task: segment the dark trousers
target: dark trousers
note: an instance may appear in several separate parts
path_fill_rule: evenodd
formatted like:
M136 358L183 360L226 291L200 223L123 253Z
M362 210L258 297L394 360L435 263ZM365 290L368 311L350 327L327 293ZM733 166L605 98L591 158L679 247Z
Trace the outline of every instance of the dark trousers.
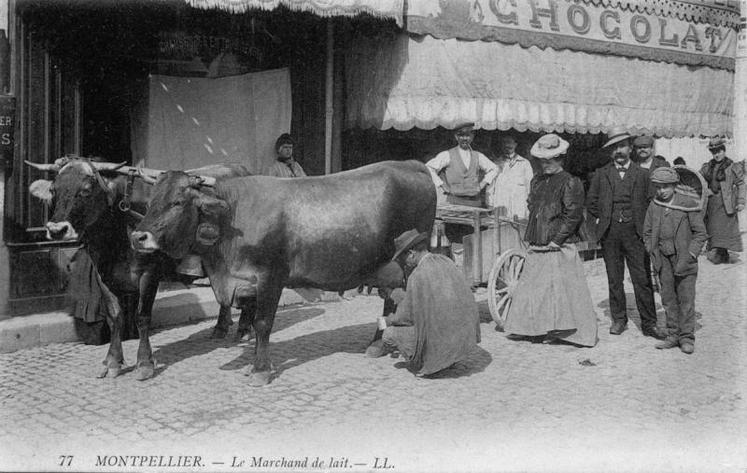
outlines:
M676 256L662 256L661 268L659 273L662 303L666 312L668 338L680 341L686 340L694 341L695 323L695 314L694 305L697 274L678 276L674 274L674 268L676 264Z
M610 309L613 322L627 323L626 302L623 282L624 278L624 267L626 263L632 281L637 307L641 320L641 329L646 330L654 329L656 325L656 314L651 280L649 259L642 241L636 232L635 226L633 222L622 223L612 222L607 233L601 242L608 280Z

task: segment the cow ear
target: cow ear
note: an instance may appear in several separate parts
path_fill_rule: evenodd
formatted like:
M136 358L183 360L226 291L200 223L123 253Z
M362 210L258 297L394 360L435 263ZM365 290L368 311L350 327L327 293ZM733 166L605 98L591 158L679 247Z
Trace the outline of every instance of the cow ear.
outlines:
M50 180L40 179L35 181L30 184L29 189L30 194L48 204L51 203L53 197L51 189L53 183L54 182Z
M209 217L217 218L221 217L229 212L230 208L229 204L223 200L212 196L201 194L196 203L202 213Z

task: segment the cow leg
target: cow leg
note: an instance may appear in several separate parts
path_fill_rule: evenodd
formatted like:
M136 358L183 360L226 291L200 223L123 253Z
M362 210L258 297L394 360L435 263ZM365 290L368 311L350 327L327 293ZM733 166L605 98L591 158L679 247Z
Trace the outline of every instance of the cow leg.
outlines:
M252 326L257 309L257 304L255 299L252 299L247 306L242 307L237 331L235 339L238 342L247 334L247 340L251 340L252 334Z
M211 338L218 339L222 339L226 337L229 331L229 327L233 324L230 306L225 306L221 305L220 308L217 322L215 326L211 335Z
M135 373L136 379L141 381L153 377L155 366L155 361L149 339L149 335L152 312L152 308L155 298L160 280L160 276L154 266L152 270L143 272L140 276L138 282L139 294L137 312L137 323L139 335L139 346L137 356L137 363Z
M99 284L102 290L102 295L107 311L107 322L110 328L111 335L111 339L107 355L103 363L106 367L96 376L102 378L108 376L113 378L119 375L124 362L121 340L123 321L122 309L117 298L102 281L100 276L96 270L96 276Z
M269 383L271 375L271 363L269 355L269 338L272 328L282 289L279 285L278 287L271 287L259 288L257 299L256 314L252 323L254 329L256 334L255 351L255 358L251 371L247 374L249 377L249 385L256 387L263 386Z

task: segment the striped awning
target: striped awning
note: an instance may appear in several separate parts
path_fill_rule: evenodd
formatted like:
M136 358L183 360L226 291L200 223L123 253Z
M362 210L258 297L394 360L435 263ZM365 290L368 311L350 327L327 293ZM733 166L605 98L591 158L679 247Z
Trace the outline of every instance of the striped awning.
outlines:
M324 17L344 16L349 17L366 14L379 18L395 20L398 25L402 27L403 21L404 0L185 0L188 4L196 8L225 10L234 13L242 13L251 9L272 10L282 6L294 11L309 12Z
M430 36L412 37L403 33L396 38L360 39L353 41L346 56L346 127L407 130L411 128L432 129L439 126L450 129L463 122L474 122L481 129L550 132L607 133L612 127L623 126L635 134L649 134L666 137L730 135L732 131L734 74L730 71L705 67L695 68L682 65L567 50L560 51L483 41L441 40Z

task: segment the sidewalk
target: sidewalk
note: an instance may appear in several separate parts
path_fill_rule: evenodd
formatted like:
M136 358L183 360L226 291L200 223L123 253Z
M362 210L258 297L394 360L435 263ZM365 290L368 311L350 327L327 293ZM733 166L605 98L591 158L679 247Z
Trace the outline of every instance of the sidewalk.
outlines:
M22 349L56 343L73 342L78 341L74 326L73 318L65 311L55 311L14 317L0 321L0 353L8 353ZM219 307L212 290L209 286L194 286L190 288L176 284L162 284L156 297L152 312L151 328L158 328L198 322L204 320L217 318ZM279 304L282 307L303 303L307 301L296 290L284 289ZM322 292L320 302L332 302L342 299L336 293ZM239 309L232 309L233 314L239 314Z

